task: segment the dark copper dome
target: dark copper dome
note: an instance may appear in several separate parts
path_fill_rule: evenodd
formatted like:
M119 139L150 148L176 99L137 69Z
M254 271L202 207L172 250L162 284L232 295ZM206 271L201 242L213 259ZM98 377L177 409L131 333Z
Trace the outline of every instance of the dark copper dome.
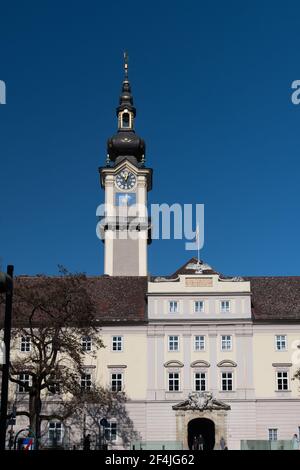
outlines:
M108 139L107 146L107 154L110 162L114 162L119 161L121 157L134 157L130 159L137 162L135 163L143 163L145 155L145 141L137 135L134 130L134 119L136 115L136 110L133 104L133 97L131 93L131 88L127 75L123 81L119 104L116 110L118 118L118 132L110 138Z

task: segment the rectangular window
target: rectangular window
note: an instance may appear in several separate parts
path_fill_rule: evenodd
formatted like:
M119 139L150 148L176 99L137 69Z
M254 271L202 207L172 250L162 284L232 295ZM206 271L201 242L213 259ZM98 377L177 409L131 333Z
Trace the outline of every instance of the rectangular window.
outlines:
M55 445L56 443L60 443L62 442L63 432L63 427L62 423L58 422L49 422L48 431L48 438L49 440L51 445Z
M168 339L168 350L171 351L179 351L179 336L169 336Z
M123 351L123 337L121 336L113 336L112 341L112 350L115 351Z
M199 336L195 336L194 339L194 350L197 351L204 351L205 349L205 336L201 335Z
M230 301L228 300L222 300L221 303L221 311L222 313L226 313L230 312Z
M121 373L112 373L111 376L111 390L115 392L117 392L122 391L123 387L123 374Z
M222 372L221 376L222 380L222 391L232 391L233 389L233 376L232 372Z
M30 336L22 336L21 339L21 347L20 345L21 352L30 352L31 348L31 340Z
M82 337L82 351L84 352L88 352L92 350L92 341L90 336L86 336Z
M116 441L117 439L117 423L115 422L109 422L107 427L105 427L105 439L110 442L112 441Z
M19 380L23 382L25 384L23 385L18 384L18 392L21 393L27 393L25 385L26 386L30 386L31 384L31 379L29 374L25 373L21 373L19 376Z
M194 390L197 391L205 391L207 390L206 385L206 373L204 372L198 372L194 374Z
M275 338L276 346L276 350L279 351L283 351L287 349L287 344L286 335L276 335Z
M275 428L270 428L268 431L269 441L277 441L277 429Z
M169 301L169 313L178 313L178 302L176 301Z
M84 391L90 391L91 389L92 382L91 379L91 374L87 373L83 374L82 373L81 380L81 390Z
M278 371L277 374L277 389L278 391L287 390L289 389L288 376L288 372L286 371Z
M196 313L200 313L204 312L204 301L195 301L194 304L194 312Z
M55 382L51 383L48 387L49 392L53 394L60 394L60 386L59 382Z
M179 373L177 372L171 373L171 371L168 375L168 390L171 391L179 391L180 389Z
M230 351L232 348L232 336L230 335L222 335L221 338L221 350L224 351Z

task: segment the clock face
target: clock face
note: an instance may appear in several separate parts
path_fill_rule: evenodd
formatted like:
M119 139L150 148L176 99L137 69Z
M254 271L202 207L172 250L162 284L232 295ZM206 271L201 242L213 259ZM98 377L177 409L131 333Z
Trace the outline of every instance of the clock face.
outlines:
M136 182L136 177L134 174L127 170L121 170L116 176L116 183L117 187L123 190L129 190L133 188L135 186Z

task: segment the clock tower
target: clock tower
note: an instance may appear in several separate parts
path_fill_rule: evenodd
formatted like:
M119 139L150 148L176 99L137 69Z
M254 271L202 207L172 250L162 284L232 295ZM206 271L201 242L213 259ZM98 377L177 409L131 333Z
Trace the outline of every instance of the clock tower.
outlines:
M152 187L152 169L145 167L145 142L135 133L134 122L136 115L128 74L127 56L125 56L125 76L123 81L119 104L117 108L118 128L117 133L110 138L107 143L107 154L106 167L99 167L101 187L105 190L105 215L101 222L101 237L104 244L104 273L111 276L147 276L147 246L151 241L151 225L147 210L147 193Z

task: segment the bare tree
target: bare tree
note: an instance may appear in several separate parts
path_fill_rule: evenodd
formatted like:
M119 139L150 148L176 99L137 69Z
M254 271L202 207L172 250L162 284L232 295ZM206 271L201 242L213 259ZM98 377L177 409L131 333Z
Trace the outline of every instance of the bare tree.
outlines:
M114 392L107 388L101 387L95 387L84 395L78 396L73 396L72 406L73 412L70 418L70 422L78 428L82 427L82 421L85 420L85 432L90 434L96 436L99 443L103 437L101 421L104 418L109 421L114 420L117 425L117 435L121 438L123 446L127 446L131 442L140 438L139 433L134 429L134 425L128 414L126 408L127 398L125 392Z
M100 328L96 316L96 306L90 294L88 278L83 274L71 274L61 267L58 278L41 275L34 278L30 277L16 278L14 292L12 344L23 337L30 346L30 351L23 355L13 353L11 357L10 381L29 394L28 409L18 410L16 415L26 415L29 419L29 427L36 437L37 447L41 434L41 420L54 418L65 419L72 414L72 397L79 397L81 392L79 378L84 371L85 353L82 349L82 336L88 337L92 341L94 353L103 346L99 333ZM43 415L42 408L45 394L42 392L47 390L51 393L59 392L67 397L59 411Z

